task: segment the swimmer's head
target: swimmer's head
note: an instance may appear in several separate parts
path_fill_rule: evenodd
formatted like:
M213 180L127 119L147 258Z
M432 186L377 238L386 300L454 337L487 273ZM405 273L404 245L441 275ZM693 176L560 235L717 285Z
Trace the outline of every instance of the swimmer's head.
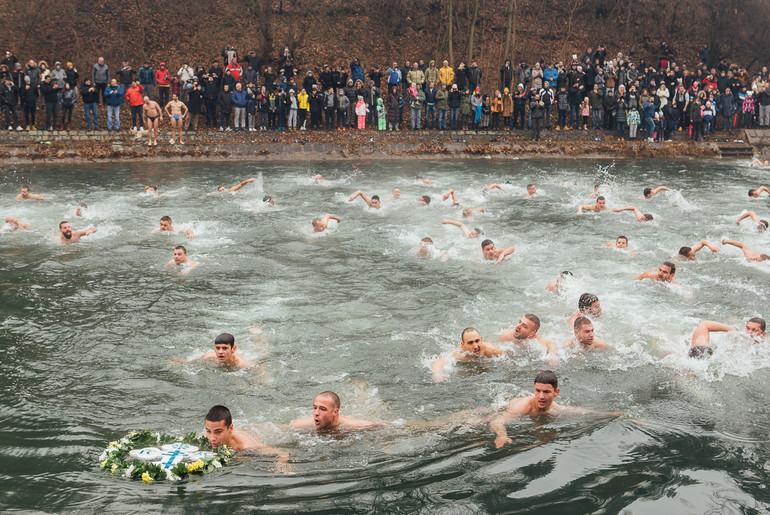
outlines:
M268 195L263 197L263 203L267 203L273 206L275 205L275 201L274 200L271 196Z
M628 246L628 238L624 236L619 236L616 240L615 244L616 248L627 248Z
M517 339L525 339L534 337L540 326L540 321L538 317L533 314L526 314L521 317L514 329L514 337Z
M651 196L652 192L652 188L647 187L649 188L644 188L643 193L644 198L648 198Z
M606 201L605 197L601 196L600 195L597 199L596 204L601 207L605 207L606 203Z
M748 196L751 198L756 198L760 196L756 189L749 189L748 192Z
M483 342L482 338L476 329L468 326L461 334L461 347L466 352L472 353L479 356L481 352L481 345Z
M418 202L419 202L424 205L429 205L431 201L430 197L428 195L424 195L418 198Z
M653 219L653 215L651 214L644 214L643 217L643 221L652 221Z
M185 262L187 254L186 248L180 245L173 249L173 258L176 264L180 264Z
M584 314L590 314L596 316L600 316L602 313L602 311L598 297L596 295L589 293L585 293L580 296L578 304L579 311Z
M399 187L395 187L393 190L393 198L395 199L399 199L401 195L401 190Z
M422 258L426 258L430 257L430 253L434 243L432 239L428 237L424 237L420 242L420 247L418 251L418 256Z
M205 422L206 436L214 449L216 449L222 444L230 441L233 428L232 416L230 410L226 407L218 404L210 409L205 418Z
M80 203L76 208L75 215L78 216L82 216L82 214L83 210L88 208L88 205L85 203Z
M695 258L695 253L693 252L691 247L687 246L684 246L679 249L679 255L687 259L694 260Z
M764 338L765 334L766 324L764 319L759 317L755 317L748 320L745 327L746 333L753 337Z
M427 237L426 237L420 240L421 247L427 247L432 246L434 242L433 241L431 238Z
M558 380L554 373L549 370L539 372L534 381L534 396L539 411L547 411L551 406L555 398L559 395Z
M525 187L527 188L527 193L530 195L536 194L537 192L536 188L534 184L529 184Z
M316 218L311 221L314 229L314 232L320 232L324 231L327 227L327 226L320 218Z
M659 267L658 276L658 280L663 281L668 281L672 279L675 274L676 270L676 265L671 262L665 262Z
M330 391L321 392L314 400L313 405L313 417L316 430L322 430L337 425L339 422L340 397L335 393Z
M761 218L758 224L758 229L760 232L765 231L768 227L768 221Z
M235 339L230 333L222 333L215 338L214 343L214 350L219 363L225 363L229 361L236 350Z
M482 241L481 245L482 251L486 259L495 259L496 251L494 243L489 239L485 239L487 240Z
M558 388L558 379L554 372L550 370L546 370L539 372L533 383L548 384L556 388Z
M688 353L688 357L698 359L705 359L711 357L713 354L713 350L711 347L704 345L690 347Z
M62 236L66 239L70 239L72 236L72 232L70 223L67 221L62 221L59 225L60 232Z
M371 198L372 206L376 208L379 208L381 204L380 205L380 200L379 196L375 195L374 194Z
M469 234L469 238L477 238L482 234L483 234L482 230L478 228L474 228Z
M420 174L417 174L416 176L416 180L422 180L423 178L424 177Z
M583 316L579 316L575 321L573 326L575 337L578 343L583 346L590 346L594 340L594 328L592 322L587 318Z
M222 192L226 190L225 186L221 185L217 188L218 193L219 192Z
M161 231L169 231L173 229L172 219L168 216L163 216L160 220L159 222Z

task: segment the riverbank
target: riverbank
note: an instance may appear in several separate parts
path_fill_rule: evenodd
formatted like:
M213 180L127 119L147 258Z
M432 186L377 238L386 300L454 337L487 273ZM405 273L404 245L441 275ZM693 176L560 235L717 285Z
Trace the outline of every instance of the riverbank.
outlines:
M314 161L364 158L391 159L429 158L433 159L476 158L640 159L653 158L707 158L767 156L770 152L770 131L744 130L713 134L705 141L695 142L688 140L683 132L676 132L671 142L650 143L643 141L618 140L610 131L544 131L541 141L533 141L530 131L407 131L395 132L357 131L231 132L205 131L185 133L185 145L169 144L170 132L165 128L161 133L158 147L147 147L145 132L69 131L10 131L0 133L0 160L5 163L18 164L44 162L163 161L196 161L201 159Z

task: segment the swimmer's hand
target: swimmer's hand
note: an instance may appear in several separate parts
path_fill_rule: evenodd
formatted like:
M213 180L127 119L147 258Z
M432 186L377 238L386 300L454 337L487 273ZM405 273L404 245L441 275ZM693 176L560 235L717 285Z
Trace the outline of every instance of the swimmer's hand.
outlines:
M494 441L496 449L499 449L508 443L512 443L512 439L508 437L498 436Z
M624 210L621 209L619 208L613 208L612 211L616 213L618 213Z

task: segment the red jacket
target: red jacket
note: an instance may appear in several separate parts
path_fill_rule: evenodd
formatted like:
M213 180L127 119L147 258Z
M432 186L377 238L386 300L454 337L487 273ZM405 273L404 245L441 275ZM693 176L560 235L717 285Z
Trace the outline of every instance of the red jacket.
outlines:
M159 86L163 86L168 87L170 84L171 77L168 69L160 69L156 71L155 78L156 82Z
M144 88L140 85L129 87L126 93L126 98L129 102L129 105L133 107L139 106L143 104L143 96Z
M242 69L241 66L236 63L232 63L227 65L226 70L230 70L232 76L235 80L237 83L240 79L240 77L242 73Z

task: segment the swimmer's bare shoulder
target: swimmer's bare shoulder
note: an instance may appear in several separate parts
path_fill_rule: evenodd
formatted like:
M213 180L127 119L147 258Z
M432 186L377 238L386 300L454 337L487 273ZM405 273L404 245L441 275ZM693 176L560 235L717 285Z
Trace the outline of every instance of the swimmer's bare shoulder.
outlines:
M338 428L343 429L365 429L380 426L384 423L380 421L370 421L359 419L355 419L348 417L344 416L340 416L340 423Z

